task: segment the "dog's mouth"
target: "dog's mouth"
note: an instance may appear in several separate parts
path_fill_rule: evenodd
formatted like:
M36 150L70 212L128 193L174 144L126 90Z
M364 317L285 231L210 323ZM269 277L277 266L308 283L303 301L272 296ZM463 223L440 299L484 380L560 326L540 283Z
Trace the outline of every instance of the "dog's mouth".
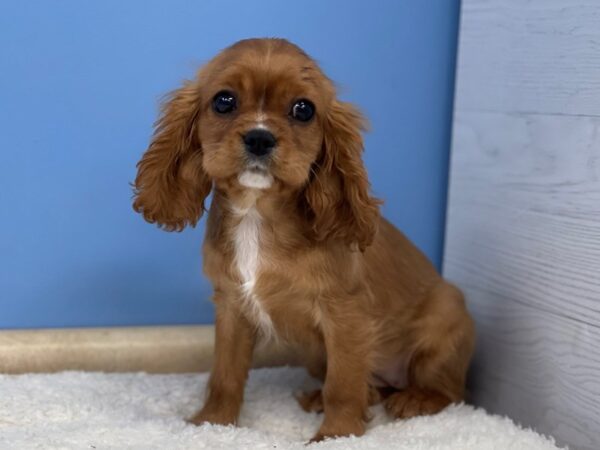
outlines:
M243 187L254 189L267 189L272 186L274 179L272 175L265 164L254 162L246 167L238 176L238 181Z

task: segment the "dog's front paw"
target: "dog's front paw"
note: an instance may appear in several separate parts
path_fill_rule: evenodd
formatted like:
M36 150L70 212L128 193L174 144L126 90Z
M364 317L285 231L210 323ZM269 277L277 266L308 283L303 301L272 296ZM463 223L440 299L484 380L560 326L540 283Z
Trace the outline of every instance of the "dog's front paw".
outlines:
M328 438L320 433L318 433L305 444L307 445L311 445L309 444L320 442Z
M301 391L294 394L295 397L301 408L306 412L313 412L322 413L324 409L322 390L320 389L307 392ZM369 406L376 405L381 401L382 397L378 389L370 386L368 397L368 402Z
M209 423L217 425L235 425L237 419L237 415L227 411L223 409L208 409L205 407L200 411L192 417L186 420L189 424L200 425L204 423Z
M363 421L359 419L354 420L340 420L333 423L329 422L326 420L313 438L309 442L308 444L322 441L323 440L331 438L346 437L352 435L357 436L362 436L365 431L365 425Z

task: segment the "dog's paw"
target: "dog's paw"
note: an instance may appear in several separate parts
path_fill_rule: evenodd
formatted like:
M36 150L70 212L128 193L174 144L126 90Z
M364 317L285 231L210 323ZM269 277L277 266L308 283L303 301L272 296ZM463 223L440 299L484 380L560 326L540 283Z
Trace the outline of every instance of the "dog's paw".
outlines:
M331 438L346 437L351 435L358 436L362 436L365 431L365 425L364 421L358 418L354 419L332 420L326 417L318 432L315 435L309 442L310 443L319 442Z
M428 392L418 389L412 388L408 388L394 393L385 399L384 404L385 408L389 415L396 418L409 418L422 415L429 415L438 413L452 402L444 395L433 392Z
M307 412L315 412L319 413L323 412L324 408L323 402L322 391L320 390L316 390L308 392L300 392L295 394L295 397L302 409Z
M313 412L322 413L324 410L324 405L323 401L322 390L319 389L308 392L301 391L294 394L295 397L302 409L307 412ZM382 401L382 396L376 388L370 386L368 397L368 402L369 406L375 405Z
M305 445L309 445L311 444L320 442L326 439L326 437L320 433L317 433L314 437L309 440ZM330 438L332 438L331 436Z
M185 421L196 426L200 425L204 423L209 423L217 425L235 425L237 417L225 411L213 410L209 411L204 409Z

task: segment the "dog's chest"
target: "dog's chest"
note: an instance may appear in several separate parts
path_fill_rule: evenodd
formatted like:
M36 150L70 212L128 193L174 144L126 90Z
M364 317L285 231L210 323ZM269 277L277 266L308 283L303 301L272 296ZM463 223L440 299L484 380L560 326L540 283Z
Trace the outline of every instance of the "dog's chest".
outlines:
M233 232L234 255L234 261L240 276L242 297L247 314L267 338L273 336L274 328L271 319L255 292L255 288L262 261L261 246L262 218L259 212L254 208L236 211L236 214L240 219Z

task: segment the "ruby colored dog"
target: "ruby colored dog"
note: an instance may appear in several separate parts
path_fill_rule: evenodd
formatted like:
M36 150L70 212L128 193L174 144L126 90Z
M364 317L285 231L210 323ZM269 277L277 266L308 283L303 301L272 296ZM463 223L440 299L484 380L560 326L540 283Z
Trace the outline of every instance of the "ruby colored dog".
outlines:
M167 100L150 145L137 167L134 207L145 219L171 231L195 225L205 210L204 200L212 192L204 245L204 271L213 283L216 312L216 337L215 358L204 406L191 421L197 423L233 424L238 419L255 343L261 339L276 339L301 348L309 373L324 380L323 390L307 393L297 399L306 411L324 411L324 420L313 440L364 433L368 406L382 400L389 414L398 418L437 413L449 404L463 400L466 373L474 346L474 327L459 289L443 280L425 256L405 236L379 214L379 201L370 194L368 177L362 160L364 120L356 107L337 99L334 86L312 59L296 46L282 39L252 39L239 42L220 53Z

